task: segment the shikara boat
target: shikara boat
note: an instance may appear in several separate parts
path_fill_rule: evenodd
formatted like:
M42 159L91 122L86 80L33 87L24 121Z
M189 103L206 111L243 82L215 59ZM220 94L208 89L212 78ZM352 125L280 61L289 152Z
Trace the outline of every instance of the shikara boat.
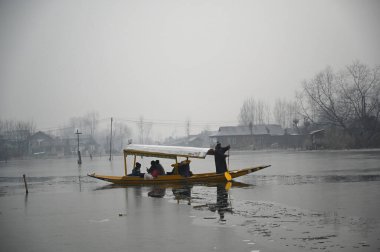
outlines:
M271 165L262 165L246 168L234 170L230 170L224 173L218 174L214 172L195 174L186 177L179 174L174 170L173 174L160 175L152 179L148 179L138 176L128 176L127 156L133 156L133 168L136 164L136 158L140 156L143 157L152 157L170 159L176 160L172 167L178 167L180 163L178 159L182 158L188 160L192 158L203 159L208 155L214 155L214 150L210 148L181 147L175 146L145 145L129 144L123 152L124 156L124 169L125 175L123 176L100 175L95 173L88 174L88 176L116 184L129 185L160 184L183 183L202 183L217 182L230 181L234 178L258 171L270 166Z

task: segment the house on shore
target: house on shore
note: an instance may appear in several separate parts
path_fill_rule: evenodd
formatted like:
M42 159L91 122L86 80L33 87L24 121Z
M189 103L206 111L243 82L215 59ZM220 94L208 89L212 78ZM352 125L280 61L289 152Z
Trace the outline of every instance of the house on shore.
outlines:
M79 148L83 156L84 155L92 155L99 152L100 145L99 145L91 135L82 135L79 140ZM64 154L65 156L76 155L78 150L78 141L77 137L67 137L69 138L64 138L60 140L61 143L64 148Z
M323 148L325 144L325 130L323 129L318 129L320 130L316 130L309 132L310 138L311 143L309 147L311 149L323 149Z
M41 131L39 131L29 137L29 153L34 156L44 156L57 155L58 152L63 151L62 147L58 145L57 139L56 139L49 135Z
M212 141L211 143L210 135L217 133L213 131L208 131L204 130L200 134L192 135L187 136L178 138L168 138L164 143L165 145L180 146L203 147L208 147L212 146Z
M218 132L210 136L210 137L214 143L219 142L223 145L231 145L232 148L237 149L256 149L279 148L303 148L304 136L299 134L293 130L289 129L283 129L280 125L274 124L270 124L266 125L262 124L261 125L243 126L230 126L220 127Z
M55 156L59 157L76 155L78 147L78 141L76 137L66 138L53 137L41 131L37 132L29 137L29 154L36 157L43 156ZM97 153L99 146L92 136L88 135L83 135L80 139L79 147L83 155L87 155Z

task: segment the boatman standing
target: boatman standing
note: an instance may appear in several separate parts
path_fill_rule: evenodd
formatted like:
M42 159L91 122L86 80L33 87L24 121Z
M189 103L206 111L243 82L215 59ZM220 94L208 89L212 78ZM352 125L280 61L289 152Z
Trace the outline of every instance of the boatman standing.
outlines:
M215 147L214 156L215 160L216 172L217 174L226 172L227 171L227 167L226 160L227 155L225 155L225 152L230 149L230 145L229 145L225 147L221 147L221 145L218 141Z

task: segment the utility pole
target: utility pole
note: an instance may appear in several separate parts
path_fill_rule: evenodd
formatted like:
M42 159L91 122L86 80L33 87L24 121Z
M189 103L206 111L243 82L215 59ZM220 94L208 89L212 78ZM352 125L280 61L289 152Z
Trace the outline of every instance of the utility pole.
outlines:
M81 155L79 147L79 135L83 133L79 132L78 128L75 134L77 135L77 140L78 148L77 146L78 150L77 152L78 154L78 161L77 161L80 166L82 164Z
M248 126L249 126L251 137L252 150L253 148L254 150L253 145L253 125L252 121L250 121Z
M111 161L112 155L111 157L112 153L112 127L113 119L111 116L111 129L110 144L110 152L109 161Z
M120 134L120 148L122 151L123 147L123 138L124 138L122 133L122 129L123 127L121 124L119 128Z

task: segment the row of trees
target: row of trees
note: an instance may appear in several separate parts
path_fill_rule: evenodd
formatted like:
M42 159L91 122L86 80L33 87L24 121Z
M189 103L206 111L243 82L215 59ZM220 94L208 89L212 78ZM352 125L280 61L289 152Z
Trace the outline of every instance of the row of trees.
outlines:
M269 104L261 100L256 100L253 98L249 98L244 101L240 111L238 119L240 125L250 126L250 124L268 124L273 123L278 124L285 128L289 128L298 123L300 117L298 108L296 102L283 99L277 99L274 104L273 108L272 110Z
M59 128L46 130L44 132L61 144L63 143L73 142L67 140L76 138L75 133L77 129L82 134L80 138L89 140L91 137L98 145L97 151L102 152L109 152L110 148L111 135L110 124L110 118L104 119L99 119L99 114L96 112L89 112L82 116L74 117L70 118L67 124ZM33 122L8 120L0 120L0 160L6 160L10 158L27 156L29 153L30 138L36 131L36 127ZM131 137L131 129L125 123L120 120L114 120L112 127L112 150L119 153Z
M78 129L84 136L88 136L93 138L101 147L104 151L109 152L110 147L111 135L111 126L112 124L112 150L115 151L120 152L120 151L131 136L132 130L122 121L113 119L111 124L111 118L99 119L99 113L94 111L89 112L82 116L70 118L67 126L63 127L58 134L59 135L66 138L74 137L74 132Z
M81 139L87 139L92 138L98 145L97 151L109 153L110 145L113 152L118 153L121 151L132 137L132 132L131 125L135 125L137 130L135 143L152 143L151 134L153 123L147 121L141 116L137 121L125 120L114 118L111 124L111 118L100 119L98 112L92 111L81 116L71 117L65 125L55 128L42 131L50 136L57 141L62 141L66 143L76 138L75 134L77 130L81 133ZM29 138L36 132L36 125L32 122L5 120L0 120L0 160L5 160L14 157L20 157L28 155ZM111 134L111 126L112 124L112 137Z
M110 137L110 118L103 119L99 119L99 114L96 112L89 112L83 116L70 118L68 126L65 126L63 130L63 135L68 136L73 135L73 130L78 129L83 133L89 135L93 137L98 141L109 145ZM128 125L135 124L136 126L137 132L135 141L139 143L148 143L152 142L151 136L151 131L153 127L153 123L145 120L141 115L137 121L133 121L129 120L127 124L125 120L119 119L114 119L112 129L112 139L116 146L120 146L119 150L126 141L132 137L133 130ZM103 127L99 127L99 123L103 123Z
M32 122L24 121L4 120L0 120L0 160L5 160L9 157L20 157L28 153L28 144L27 140L35 131L35 124Z
M328 128L330 132L334 132L344 140L347 147L376 147L380 146L380 123L379 119L380 111L380 67L374 67L372 68L357 61L340 71L335 72L329 67L317 74L310 80L302 82L302 90L297 94L297 99L300 109L300 113L312 123Z
M304 123L300 126L305 129L320 128L326 129L328 142L326 147L333 148L349 148L380 147L380 67L371 67L356 61L344 69L336 72L330 66L315 75L311 80L305 80L302 84L302 88L296 93L296 97L294 101L290 101L282 99L277 99L274 104L272 111L269 105L262 101L251 98L245 100L241 108L239 116L239 121L240 125L259 124L266 124L273 122L280 125L285 128L289 128L293 127L299 129L299 121Z

